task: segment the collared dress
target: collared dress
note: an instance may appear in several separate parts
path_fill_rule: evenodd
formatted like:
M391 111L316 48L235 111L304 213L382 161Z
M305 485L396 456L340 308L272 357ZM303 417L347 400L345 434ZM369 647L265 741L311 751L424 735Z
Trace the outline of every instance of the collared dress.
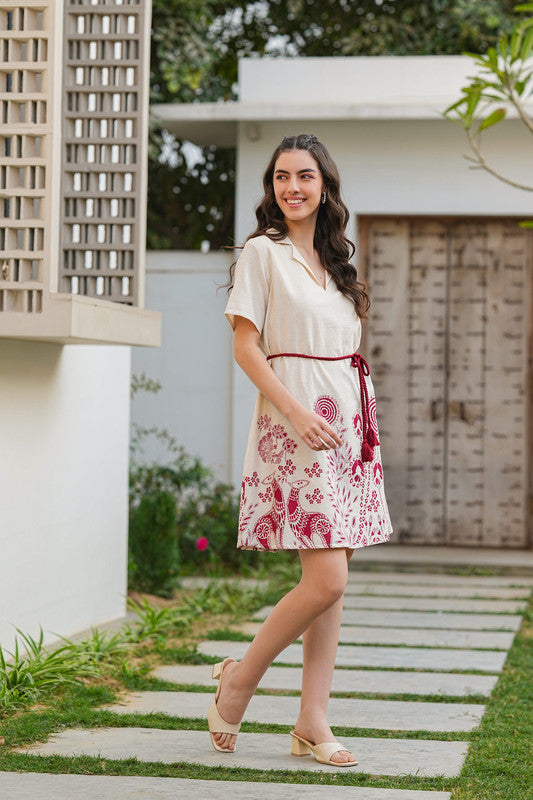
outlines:
M357 548L389 541L392 529L384 488L383 470L379 445L374 447L372 461L364 461L361 454L363 430L360 383L350 360L325 361L292 357L277 357L268 363L292 395L306 407L321 415L335 429L343 443L337 449L314 451L300 438L287 418L261 393L257 395L244 462L237 548L259 550ZM361 337L361 323L352 302L342 294L328 273L325 290L288 236L276 243L264 234L247 241L236 264L233 288L224 313L233 329L236 315L250 319L260 334L260 346L265 356L288 352L327 357L344 356L357 352ZM366 376L370 424L379 440L374 389L370 378Z

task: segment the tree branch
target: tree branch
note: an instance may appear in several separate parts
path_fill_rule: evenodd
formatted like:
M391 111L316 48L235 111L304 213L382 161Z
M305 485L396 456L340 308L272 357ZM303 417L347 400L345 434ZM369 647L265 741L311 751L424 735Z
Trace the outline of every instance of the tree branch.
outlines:
M533 134L533 121L526 113L520 101L513 90L510 93L510 97L511 101L517 110L520 117L523 122L529 131Z
M533 186L518 183L503 175L490 166L481 152L477 142L477 137L468 130L466 132L470 146L476 157L478 166L492 175L499 180L518 189L533 192Z

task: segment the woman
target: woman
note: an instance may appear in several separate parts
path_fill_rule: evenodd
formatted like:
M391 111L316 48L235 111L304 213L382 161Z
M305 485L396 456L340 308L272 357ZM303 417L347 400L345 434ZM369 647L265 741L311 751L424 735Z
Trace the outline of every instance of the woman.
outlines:
M212 745L219 751L234 752L240 720L266 669L284 648L303 636L303 674L300 712L291 736L293 756L312 753L319 762L348 767L357 763L354 755L334 740L326 715L334 667L349 560L355 548L387 541L392 531L384 492L373 389L365 360L356 352L370 300L349 261L354 247L343 235L350 215L340 196L339 172L324 146L312 135L285 137L274 153L264 175L264 196L256 211L258 227L248 239L230 277L234 284L225 313L234 331L234 355L237 362L259 390L245 458L239 526L238 548L268 550L297 549L302 563L302 579L274 608L240 662L228 658L213 668L213 676L220 681L208 715Z

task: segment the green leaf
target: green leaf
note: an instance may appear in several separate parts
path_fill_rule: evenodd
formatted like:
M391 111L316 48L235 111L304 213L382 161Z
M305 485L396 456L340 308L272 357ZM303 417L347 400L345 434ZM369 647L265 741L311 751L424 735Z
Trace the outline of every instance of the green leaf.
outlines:
M507 111L503 108L499 108L494 111L490 114L480 123L479 130L480 131L484 130L496 124L505 118Z
M531 28L524 37L520 53L520 59L525 62L529 57L533 48L533 28Z
M533 220L527 220L519 222L519 227L526 229L533 229Z
M511 37L510 46L510 54L511 64L519 58L522 41L522 32L518 26L514 30Z
M498 49L500 54L504 59L507 58L508 53L509 43L508 36L504 33L500 38L498 45ZM498 66L498 57L497 52L495 48L489 48L487 52L489 63L492 69L497 70Z

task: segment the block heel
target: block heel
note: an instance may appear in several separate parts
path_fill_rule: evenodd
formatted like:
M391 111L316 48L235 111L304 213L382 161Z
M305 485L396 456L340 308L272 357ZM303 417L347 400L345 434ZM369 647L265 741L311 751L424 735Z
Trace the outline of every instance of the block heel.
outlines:
M293 731L291 731L291 754L295 756L303 756L312 753L317 762L338 767L343 767L354 766L358 763L355 759L351 761L343 762L337 762L332 760L332 755L347 749L337 742L327 742L315 744L299 736Z
M311 754L311 748L300 739L291 733L291 755L298 756L303 756Z

